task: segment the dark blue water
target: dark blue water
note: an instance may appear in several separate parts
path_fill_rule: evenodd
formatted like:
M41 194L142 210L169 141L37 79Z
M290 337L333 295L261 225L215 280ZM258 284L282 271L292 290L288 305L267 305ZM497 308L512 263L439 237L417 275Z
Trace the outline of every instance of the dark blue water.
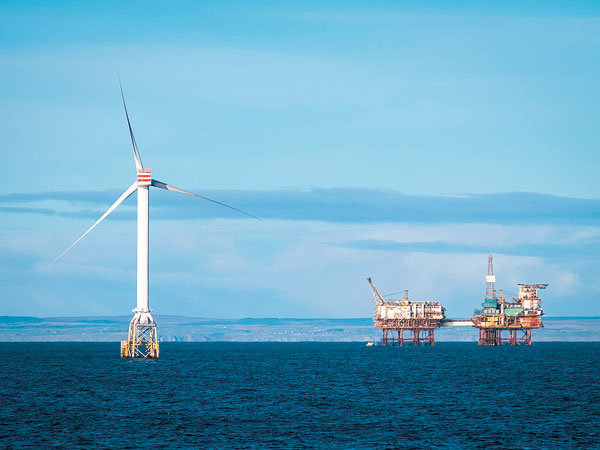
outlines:
M388 449L396 448L485 449L600 449L600 390L597 384L600 366L600 343L536 343L530 348L480 348L471 343L439 343L435 348L368 348L359 343L162 343L160 361L120 360L118 344L96 343L0 343L0 448L83 448L152 448L229 449L233 448Z

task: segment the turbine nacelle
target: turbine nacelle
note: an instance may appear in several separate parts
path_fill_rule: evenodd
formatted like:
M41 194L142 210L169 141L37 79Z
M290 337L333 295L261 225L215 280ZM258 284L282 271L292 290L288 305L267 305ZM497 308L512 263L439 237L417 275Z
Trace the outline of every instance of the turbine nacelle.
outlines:
M137 184L139 186L150 186L152 183L152 169L140 168L138 169Z

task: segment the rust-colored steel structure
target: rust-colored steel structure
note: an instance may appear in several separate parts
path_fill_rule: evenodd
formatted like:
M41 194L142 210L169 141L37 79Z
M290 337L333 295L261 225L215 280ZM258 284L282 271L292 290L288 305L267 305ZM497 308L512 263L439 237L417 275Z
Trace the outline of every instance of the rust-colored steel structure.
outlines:
M368 278L376 305L373 319L375 328L382 329L382 346L392 345L435 346L434 330L440 327L441 321L445 318L444 309L440 303L429 301L409 301L407 290L403 299L397 300L385 300L373 283L372 279Z
M532 330L544 327L541 318L544 314L541 305L542 299L537 295L537 290L546 288L548 284L519 284L519 296L511 299L505 299L501 290L497 299L494 287L495 278L493 272L493 259L491 255L488 259L488 274L486 278L486 297L480 308L475 310L473 316L474 326L479 329L478 345L482 346L521 345L532 346Z
M442 327L461 326L476 327L479 333L478 344L482 346L521 345L532 346L532 330L543 328L542 317L544 313L541 305L542 299L538 295L538 290L547 288L548 284L519 284L519 296L509 299L504 298L502 289L496 294L493 266L493 256L488 257L488 273L486 277L486 297L480 308L476 309L471 319L445 319L445 310L439 302L425 301L409 301L407 290L401 300L386 300L375 286L371 278L367 279L370 285L376 304L373 319L374 327L382 330L382 346L390 345L435 346L435 329Z
M481 346L522 345L531 346L532 342L531 338L532 334L532 328L494 328L490 327L486 328L479 328L479 336L478 345Z
M379 327L376 323L375 328L382 328L382 346L393 345L403 346L407 345L416 346L435 346L434 329L440 326L408 328L410 327L392 328Z

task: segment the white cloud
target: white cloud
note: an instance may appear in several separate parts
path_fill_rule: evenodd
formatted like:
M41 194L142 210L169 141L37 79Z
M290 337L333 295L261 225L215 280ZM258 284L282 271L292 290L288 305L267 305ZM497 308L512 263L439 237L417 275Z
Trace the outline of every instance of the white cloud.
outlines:
M541 244L553 245L557 239L567 242L596 230L586 227L577 227L473 225L337 224L317 222L215 220L157 221L151 223L150 247L151 301L165 313L188 315L213 315L223 311L210 298L226 299L230 305L229 314L252 315L253 310L265 315L292 316L364 317L371 316L370 291L365 278L371 275L383 293L409 289L411 298L441 300L452 317L469 315L484 296L487 252L468 253L383 251L340 247L334 244L367 239L397 239L403 242L442 241L454 244L480 245L511 245L536 239ZM32 262L28 265L6 261L0 273L5 285L10 279L14 286L7 293L17 289L33 304L38 305L38 315L59 315L75 309L80 313L126 314L134 303L135 277L135 228L133 223L116 221L104 224L88 236L49 271L45 265L78 233L82 221L68 225L49 245L47 232L41 227L36 230L5 232L1 235L0 246ZM551 284L544 296L549 315L599 314L598 304L587 295L566 314L560 307L561 299L581 296L589 279L593 279L592 268L573 259L549 260L539 257L494 254L498 289L503 288L507 294L516 293L518 282L545 282ZM27 309L4 303L9 314L28 314ZM45 285L44 294L29 284L28 280ZM87 305L75 302L78 296L86 298Z

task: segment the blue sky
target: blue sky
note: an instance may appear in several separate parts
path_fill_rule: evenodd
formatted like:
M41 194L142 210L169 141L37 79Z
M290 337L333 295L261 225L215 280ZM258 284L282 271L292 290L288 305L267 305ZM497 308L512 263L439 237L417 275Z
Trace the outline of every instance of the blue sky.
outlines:
M5 2L0 5L0 141L4 171L0 180L0 314L39 315L125 314L135 302L135 199L131 199L51 270L45 266L86 229L131 182L136 174L116 80L119 69L143 162L159 180L225 201L264 218L255 223L194 199L153 191L151 195L151 303L160 313L207 316L366 317L372 313L366 276L372 276L384 291L410 290L412 297L442 300L451 316L468 315L483 297L487 253L495 253L499 286L511 293L519 282L549 282L544 298L547 311L551 315L600 315L600 237L599 128L596 120L600 96L600 4L594 2L434 2L202 2L28 2Z

